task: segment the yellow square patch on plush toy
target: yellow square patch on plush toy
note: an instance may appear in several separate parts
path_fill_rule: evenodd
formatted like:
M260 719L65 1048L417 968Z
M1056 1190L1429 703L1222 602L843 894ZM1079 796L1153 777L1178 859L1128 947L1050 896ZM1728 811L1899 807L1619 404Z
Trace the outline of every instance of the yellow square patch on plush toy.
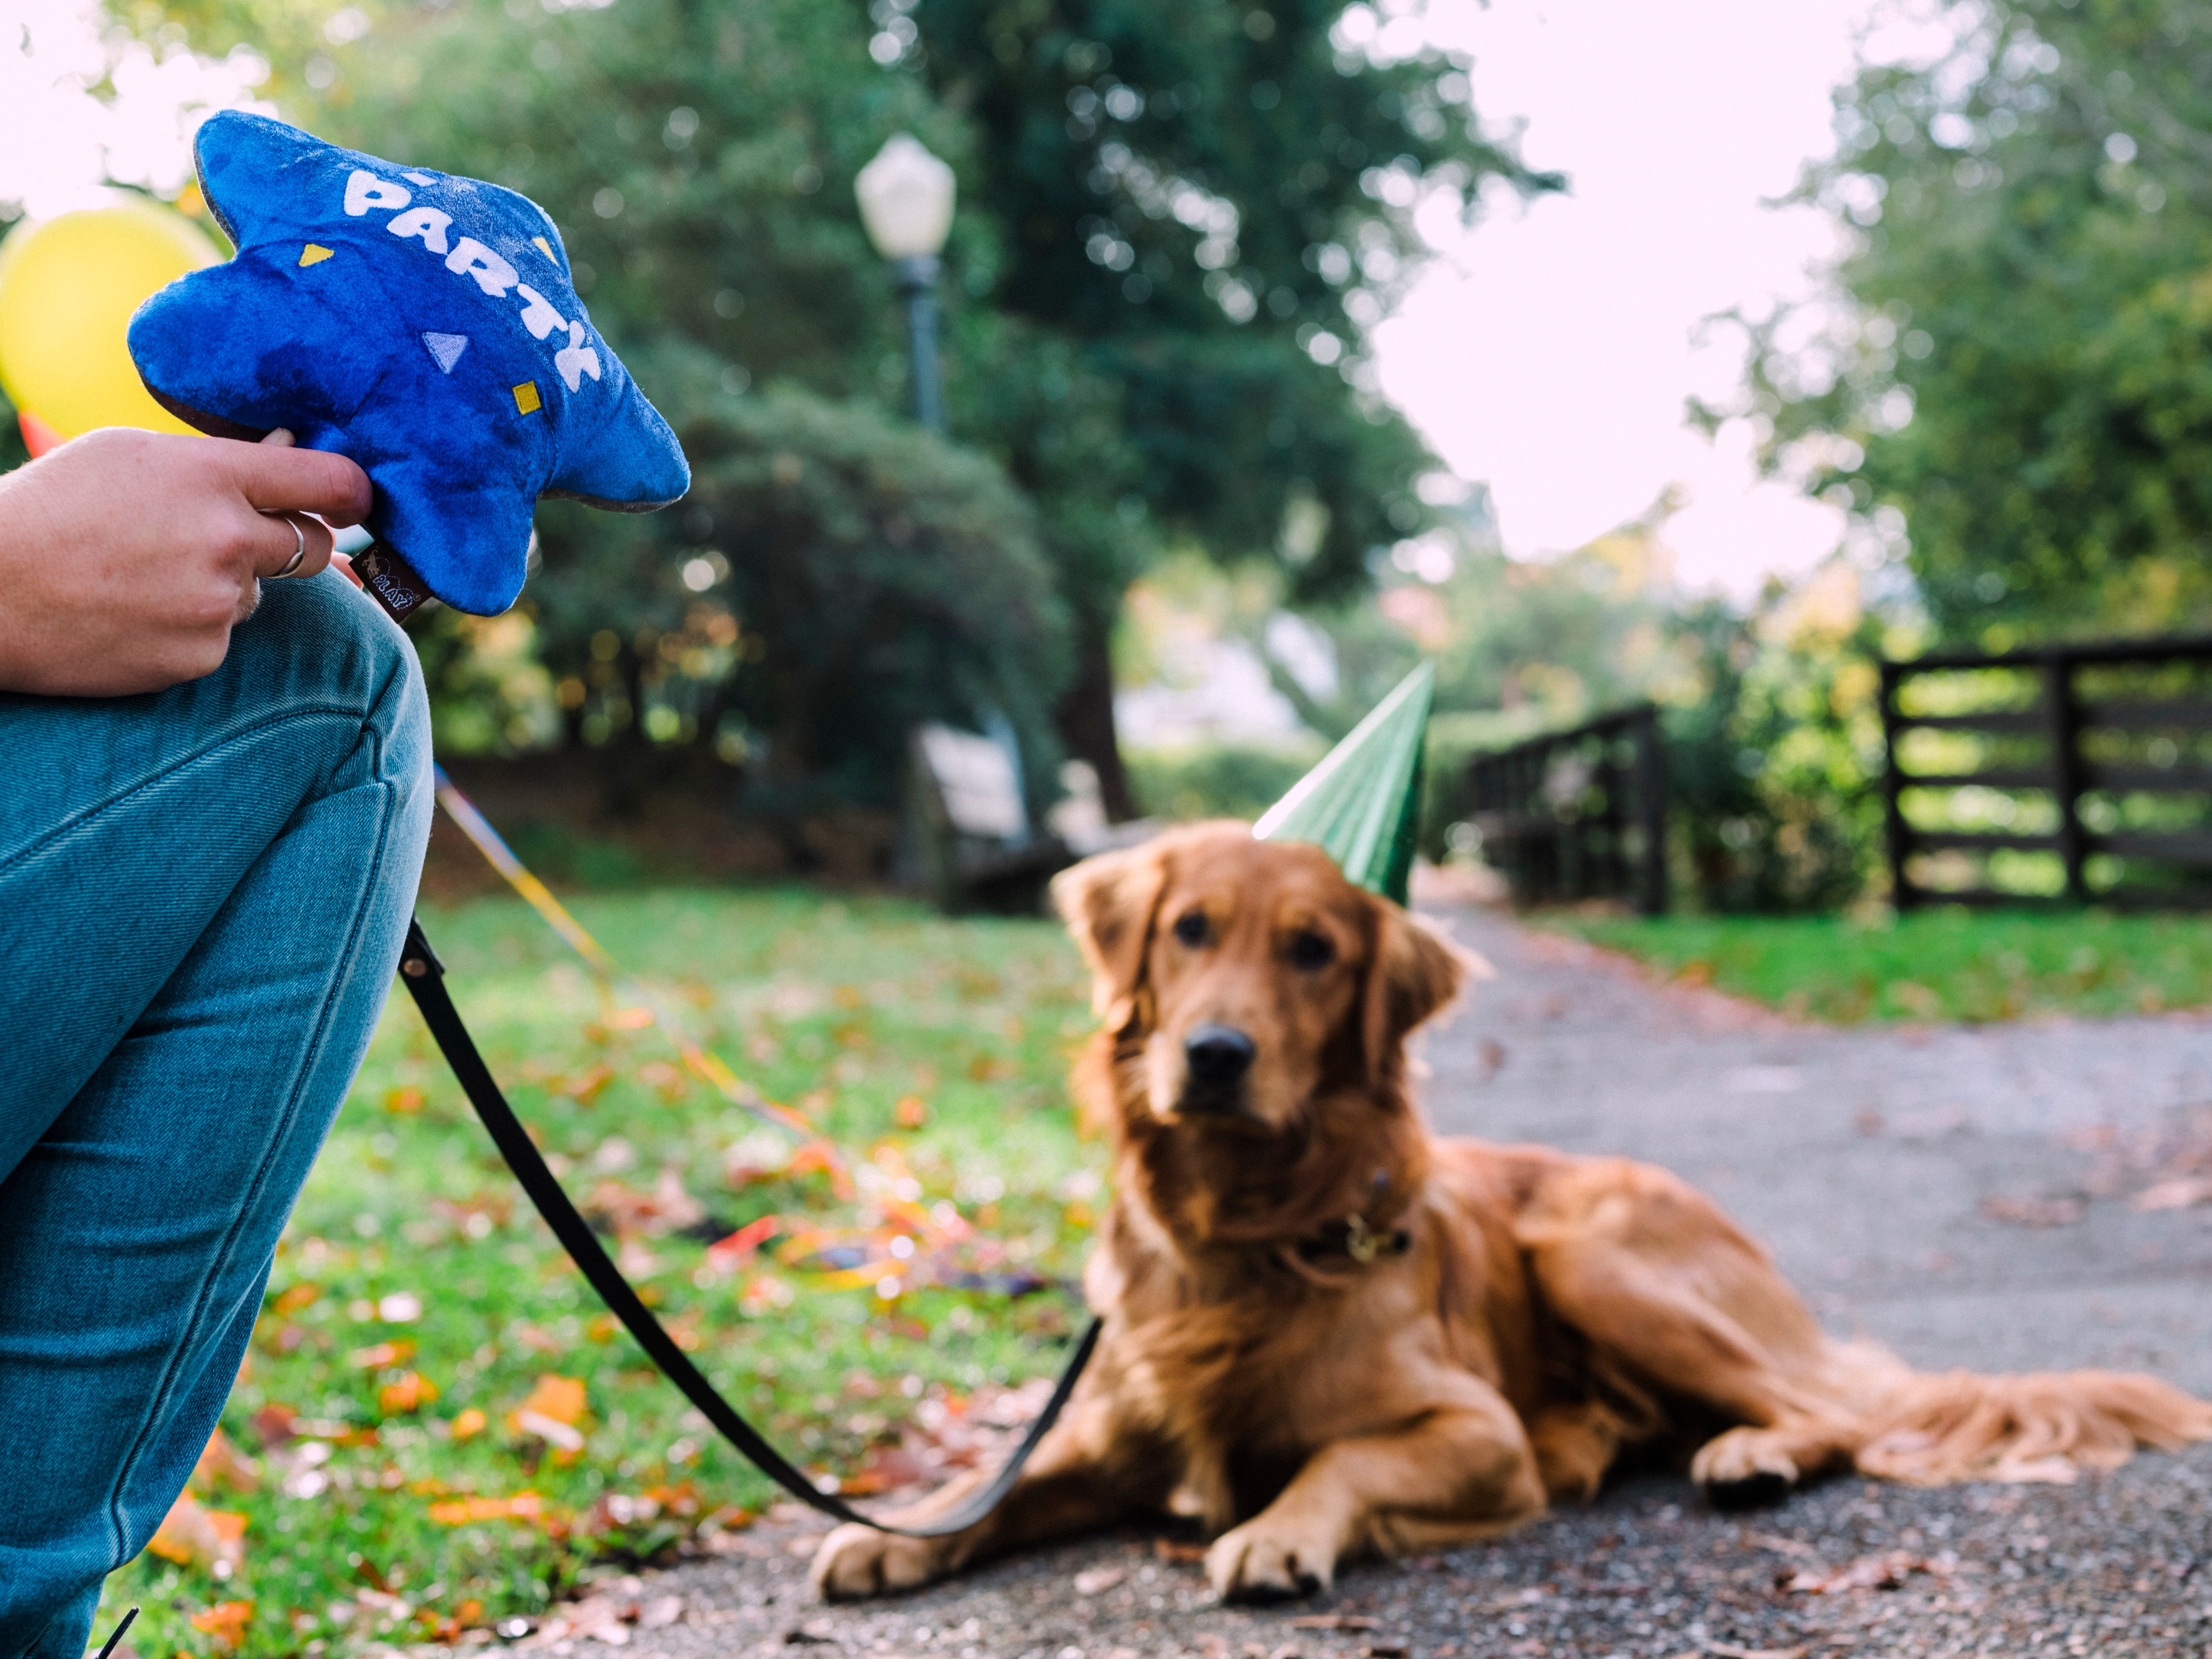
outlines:
M513 387L513 394L520 413L526 415L538 411L543 405L535 381L526 381Z
M334 257L331 248L312 243L305 246L297 263L300 267L312 266Z

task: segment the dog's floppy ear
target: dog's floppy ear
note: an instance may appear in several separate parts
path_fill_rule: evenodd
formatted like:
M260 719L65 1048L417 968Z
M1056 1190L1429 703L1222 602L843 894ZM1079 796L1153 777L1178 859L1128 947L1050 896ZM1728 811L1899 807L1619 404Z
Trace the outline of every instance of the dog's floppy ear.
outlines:
M1368 967L1363 1004L1363 1034L1368 1065L1377 1074L1395 1073L1401 1061L1403 1040L1413 1030L1449 1004L1471 973L1489 976L1488 965L1443 939L1392 902L1377 899L1372 902L1376 925L1375 949Z
M1109 1029L1117 1032L1127 1027L1134 1015L1157 906L1165 883L1164 856L1153 848L1141 847L1092 857L1060 873L1051 884L1054 902L1094 975L1093 1007Z

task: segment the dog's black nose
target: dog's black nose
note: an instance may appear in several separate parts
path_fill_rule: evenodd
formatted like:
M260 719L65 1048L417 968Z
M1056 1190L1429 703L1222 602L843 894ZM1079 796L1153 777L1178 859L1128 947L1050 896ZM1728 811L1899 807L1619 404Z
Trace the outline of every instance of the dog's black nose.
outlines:
M1203 1089L1219 1090L1238 1082L1249 1069L1256 1053L1251 1038L1240 1030L1218 1024L1206 1024L1194 1028L1184 1041L1188 1068L1193 1084Z

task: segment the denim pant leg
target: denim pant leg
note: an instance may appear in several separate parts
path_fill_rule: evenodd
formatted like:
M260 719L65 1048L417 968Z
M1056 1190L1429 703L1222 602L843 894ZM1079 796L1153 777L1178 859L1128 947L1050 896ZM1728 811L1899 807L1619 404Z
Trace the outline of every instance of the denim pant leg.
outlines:
M155 696L100 701L0 696L0 988L12 1030L0 1046L0 1658L80 1659L103 1576L141 1551L182 1487L234 1381L281 1229L362 1058L390 987L419 875L431 807L428 708L413 652L399 632L333 574L271 585L216 674Z

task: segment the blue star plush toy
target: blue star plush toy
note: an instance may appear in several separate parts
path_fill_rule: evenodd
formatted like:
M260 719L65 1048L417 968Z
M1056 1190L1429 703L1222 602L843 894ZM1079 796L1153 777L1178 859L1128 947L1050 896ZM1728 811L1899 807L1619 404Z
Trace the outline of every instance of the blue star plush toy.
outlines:
M238 252L229 262L186 275L149 298L131 319L128 343L143 379L158 401L203 431L257 439L277 426L291 429L301 445L348 455L365 469L375 489L367 526L380 545L356 564L395 616L413 609L410 575L435 597L470 613L495 614L512 605L522 586L533 503L539 495L569 495L599 507L640 512L668 505L689 489L689 470L674 435L592 327L574 291L556 227L536 204L495 184L397 165L333 146L281 122L228 111L205 121L195 143L200 188Z

